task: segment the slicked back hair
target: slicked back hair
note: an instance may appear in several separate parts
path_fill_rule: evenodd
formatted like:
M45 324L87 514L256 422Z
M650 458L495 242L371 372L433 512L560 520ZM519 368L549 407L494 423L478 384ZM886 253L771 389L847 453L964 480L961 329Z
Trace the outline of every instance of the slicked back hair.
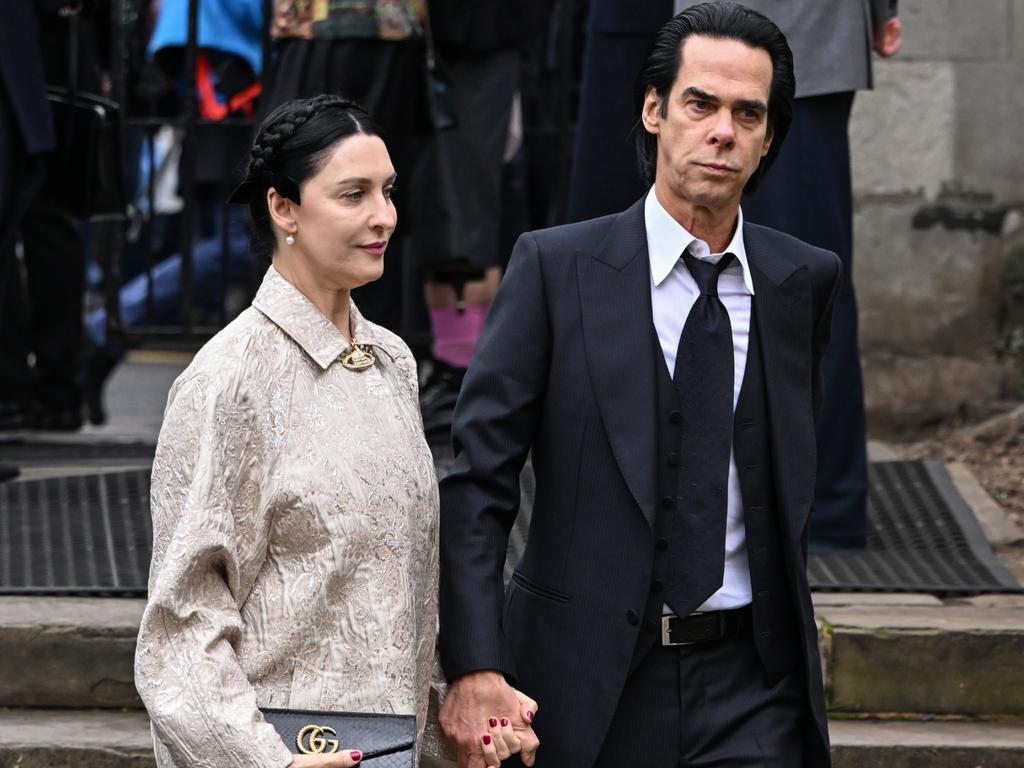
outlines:
M644 101L648 88L653 88L659 97L661 116L667 116L669 95L682 65L682 48L687 38L695 35L727 40L735 40L768 53L772 63L772 71L767 118L768 131L772 141L769 150L747 182L745 191L753 191L776 158L792 122L795 81L792 53L784 35L770 19L758 12L733 2L708 2L685 9L664 25L655 36L644 65L637 78L635 98L638 118L636 128L636 152L639 171L648 184L653 184L656 170L658 137L646 131L641 120Z

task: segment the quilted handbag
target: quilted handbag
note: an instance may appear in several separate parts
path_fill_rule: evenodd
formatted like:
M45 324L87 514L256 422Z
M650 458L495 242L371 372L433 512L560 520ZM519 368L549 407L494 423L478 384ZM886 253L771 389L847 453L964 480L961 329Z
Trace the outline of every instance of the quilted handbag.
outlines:
M363 755L360 765L370 763L373 768L415 768L416 719L414 715L400 715L261 708L265 720L275 728L287 747L297 754L325 754L351 749L360 750Z

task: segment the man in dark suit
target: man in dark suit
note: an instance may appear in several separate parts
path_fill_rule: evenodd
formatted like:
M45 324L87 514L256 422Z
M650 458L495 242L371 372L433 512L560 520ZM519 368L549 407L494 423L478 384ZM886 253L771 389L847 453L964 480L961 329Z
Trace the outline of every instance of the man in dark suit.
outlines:
M739 197L768 170L788 131L794 90L792 56L782 34L766 16L726 3L695 6L659 30L640 76L638 159L653 189L624 213L521 236L465 379L454 421L455 462L441 489L441 652L451 687L439 718L464 767L494 766L505 751L485 746L523 739L522 763L534 765L533 732L541 741L536 766L663 768L682 766L828 766L830 761L816 628L806 574L806 534L814 496L815 452L814 418L840 265L836 255L743 220ZM503 556L519 503L518 472L531 450L537 491L529 537L506 593L502 581ZM541 703L531 730L521 717L509 681ZM475 726L490 715L511 724L482 734Z

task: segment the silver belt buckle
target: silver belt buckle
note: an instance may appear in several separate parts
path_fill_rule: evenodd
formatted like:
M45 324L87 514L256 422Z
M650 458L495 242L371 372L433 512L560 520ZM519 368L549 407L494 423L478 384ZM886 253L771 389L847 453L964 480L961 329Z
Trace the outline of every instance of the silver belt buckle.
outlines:
M696 643L693 641L683 641L673 642L671 638L670 620L674 618L679 618L673 614L672 615L662 616L661 623L661 643L663 646L674 647L688 646Z

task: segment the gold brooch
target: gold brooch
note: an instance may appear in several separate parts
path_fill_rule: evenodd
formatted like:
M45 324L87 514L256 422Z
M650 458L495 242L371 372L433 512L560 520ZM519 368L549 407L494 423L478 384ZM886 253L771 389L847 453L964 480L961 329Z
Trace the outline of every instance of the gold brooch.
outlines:
M361 372L373 366L376 360L373 350L371 346L358 343L353 340L349 347L343 351L340 358L342 365L346 368L357 372Z

